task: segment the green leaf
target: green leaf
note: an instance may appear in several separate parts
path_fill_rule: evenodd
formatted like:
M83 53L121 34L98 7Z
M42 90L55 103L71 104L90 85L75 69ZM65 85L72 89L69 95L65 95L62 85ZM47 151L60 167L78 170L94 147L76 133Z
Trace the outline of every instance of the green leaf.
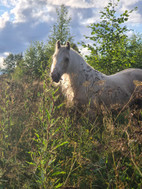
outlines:
M64 183L59 183L56 187L55 185L55 188L59 188L64 185L62 184Z
M54 176L66 174L67 173L63 171L59 171L52 174L52 176Z
M65 142L64 142L58 145L54 148L54 150L64 145L70 143L67 141Z

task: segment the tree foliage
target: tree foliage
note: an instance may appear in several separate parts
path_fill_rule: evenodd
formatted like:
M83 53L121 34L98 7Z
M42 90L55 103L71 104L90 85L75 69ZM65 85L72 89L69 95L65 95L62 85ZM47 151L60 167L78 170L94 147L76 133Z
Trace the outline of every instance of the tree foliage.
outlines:
M6 67L5 68L0 70L4 73L9 73L7 74L13 73L16 67L17 66L18 66L23 59L23 55L21 54L15 54L15 55L11 53L12 54L10 54L4 59L4 63L2 64Z
M28 73L34 76L39 77L41 74L41 69L45 70L48 64L49 59L50 57L49 52L47 46L47 45L42 42L39 42L38 41L31 43L31 44L27 50L26 50L24 58L24 65L23 69L27 70L26 71L26 73Z
M68 14L68 10L66 6L62 4L59 9L58 7L56 10L57 14L57 19L55 23L52 27L50 33L48 41L49 48L50 48L53 53L55 45L55 44L57 40L60 40L61 42L61 44L65 44L66 41L71 41L69 42L73 43L73 36L71 35L70 26L71 18Z
M95 67L95 68L108 74L114 73L121 70L132 66L131 58L132 57L128 55L131 54L129 46L129 40L127 35L128 29L124 23L128 20L130 15L133 11L134 10L129 11L125 10L122 14L118 15L117 8L119 0L118 0L116 4L114 4L110 2L104 9L104 11L101 11L101 18L100 16L101 22L97 23L90 24L89 28L91 29L91 36L87 36L85 37L91 41L92 41L92 45L88 44L82 43L84 47L87 47L90 52L90 56L86 56L88 63L89 63Z
M129 40L128 47L130 54L129 52L129 57L131 64L131 66L137 68L141 68L142 70L142 35L138 34L136 35L135 33Z

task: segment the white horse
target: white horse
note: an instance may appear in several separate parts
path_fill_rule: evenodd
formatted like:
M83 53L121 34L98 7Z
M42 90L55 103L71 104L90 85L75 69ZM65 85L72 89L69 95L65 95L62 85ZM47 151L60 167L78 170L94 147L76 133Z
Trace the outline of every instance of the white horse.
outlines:
M104 74L94 69L89 65L85 61L77 52L70 48L70 44L68 41L65 46L61 46L60 41L56 41L56 47L55 52L53 56L53 62L51 68L51 76L54 82L60 84L63 93L66 97L68 102L76 103L81 105L85 105L89 103L93 107L95 107L102 104L109 108L119 107L127 104L132 95L135 90L134 80L142 81L142 69L127 69L110 76Z

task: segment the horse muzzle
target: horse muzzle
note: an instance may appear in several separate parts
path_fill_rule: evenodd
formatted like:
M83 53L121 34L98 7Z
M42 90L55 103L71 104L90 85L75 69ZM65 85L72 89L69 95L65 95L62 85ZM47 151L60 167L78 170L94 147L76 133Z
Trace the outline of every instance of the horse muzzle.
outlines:
M51 75L52 80L57 83L60 81L61 77L62 76L58 73L56 73L52 72Z

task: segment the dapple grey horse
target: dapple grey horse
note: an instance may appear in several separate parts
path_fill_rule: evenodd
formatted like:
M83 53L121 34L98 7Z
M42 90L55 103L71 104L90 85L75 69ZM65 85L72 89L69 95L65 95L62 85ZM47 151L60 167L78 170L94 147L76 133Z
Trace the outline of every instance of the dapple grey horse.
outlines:
M134 92L136 88L135 81L140 81L140 86L142 79L142 69L132 69L134 68L124 70L117 73L113 75L106 75L94 69L89 65L85 61L77 52L70 48L70 44L68 41L65 46L61 46L60 41L57 41L56 44L55 52L53 56L53 62L51 68L51 76L54 82L60 85L63 93L66 97L68 102L72 103L76 103L81 105L85 105L89 103L92 106L99 106L102 104L110 108L121 107L128 103Z

